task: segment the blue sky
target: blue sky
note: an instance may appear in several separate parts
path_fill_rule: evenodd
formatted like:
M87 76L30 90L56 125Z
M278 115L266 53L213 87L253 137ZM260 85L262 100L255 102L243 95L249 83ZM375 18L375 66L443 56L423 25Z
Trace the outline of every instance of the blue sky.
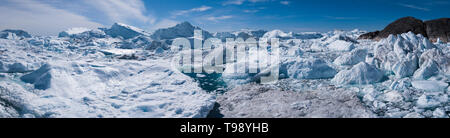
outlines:
M115 22L120 22L132 25L150 31L160 28L169 27L183 21L188 21L195 25L211 32L222 31L234 31L242 29L263 29L267 30L278 29L297 32L308 31L316 31L323 32L337 29L350 30L356 28L371 31L382 28L395 19L406 16L413 16L425 20L450 16L450 0L350 0L75 0L0 0L0 29L12 28L17 29L25 29L33 34L44 35L55 35L59 32L71 27L86 27L90 28L101 27L108 27Z

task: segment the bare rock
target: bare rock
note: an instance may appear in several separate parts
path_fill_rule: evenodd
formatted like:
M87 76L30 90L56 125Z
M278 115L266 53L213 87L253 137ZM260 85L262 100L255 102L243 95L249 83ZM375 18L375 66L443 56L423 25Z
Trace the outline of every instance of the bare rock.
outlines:
M450 42L450 18L440 18L442 19L438 19L427 21L425 22L425 26L427 34L428 37L431 41L436 42L438 38L443 42Z

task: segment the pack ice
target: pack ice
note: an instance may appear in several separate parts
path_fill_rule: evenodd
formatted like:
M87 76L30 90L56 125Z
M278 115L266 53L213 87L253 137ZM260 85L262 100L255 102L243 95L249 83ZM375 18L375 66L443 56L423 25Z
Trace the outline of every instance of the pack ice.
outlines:
M393 35L378 41L356 39L365 32L359 30L345 31L333 31L324 33L312 32L295 33L278 30L269 31L244 29L239 31L210 33L187 22L183 22L175 26L157 30L151 33L135 27L116 22L111 28L73 28L63 31L57 36L32 36L22 30L5 30L0 33L0 117L208 117L341 117L438 118L449 117L450 106L448 97L450 78L450 44L440 42L432 44L426 37L412 33ZM276 38L280 40L280 58L276 61L257 58L273 56L270 44L267 49L247 49L251 51L257 51L259 55L254 54L243 60L228 61L223 65L224 73L182 73L179 68L171 65L177 52L171 50L172 42L179 37L187 38L191 44L195 41L203 42L210 37L224 41L228 38L244 38L269 39ZM259 78L268 74L275 68L279 68L279 81L272 84L259 84ZM253 63L266 63L270 66L259 68L257 72L235 72L236 67L244 67L247 71ZM202 52L205 59L213 57L223 57L223 49L212 49ZM194 30L201 30L202 37L194 37Z
M442 43L432 43L426 38L421 35L417 35L410 32L398 35L393 35L379 41L365 40L355 40L363 32L358 30L348 31L338 31L323 33L321 38L305 39L299 39L292 37L287 33L281 33L277 30L268 33L269 38L279 38L281 46L280 76L281 80L272 85L263 85L251 82L232 88L224 94L217 97L218 111L214 116L233 117L363 117L412 118L444 118L449 117L450 108L448 99L449 83L449 45ZM247 75L239 75L241 81ZM344 108L349 106L353 109Z

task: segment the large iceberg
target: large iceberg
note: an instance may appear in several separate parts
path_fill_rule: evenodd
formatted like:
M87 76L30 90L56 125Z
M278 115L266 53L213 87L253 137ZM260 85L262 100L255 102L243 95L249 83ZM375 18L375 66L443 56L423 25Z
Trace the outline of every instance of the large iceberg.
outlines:
M407 33L398 35L390 35L388 38L380 40L380 42L376 43L374 47L374 54L375 58L381 61L380 68L393 71L394 69L394 65L404 65L409 64L414 66L407 67L409 70L413 70L418 69L415 66L419 61L415 61L415 56L420 57L423 52L428 49L431 49L435 47L429 40L421 35L416 35L411 32ZM399 75L403 77L412 75L411 71L407 71L406 75Z
M368 50L366 49L356 49L347 54L342 54L344 55L340 56L334 60L334 64L341 65L354 65L363 61L365 61L366 57L368 53Z
M408 54L406 57L401 59L401 61L396 62L392 67L392 69L397 78L402 78L412 76L417 69L418 67L418 59L416 55L412 54Z
M58 36L58 37L62 37L79 38L104 38L106 37L106 33L99 29L91 29L80 27L78 28L71 28L65 31L59 33Z
M333 68L328 65L328 63L321 59L315 58L310 58L306 59L297 59L292 61L286 62L284 66L286 66L288 75L290 78L303 79L322 79L333 78L335 74L336 75L337 71Z
M352 38L349 37L344 35L341 33L337 33L331 36L325 36L322 38L321 38L319 43L314 43L311 47L313 50L318 51L329 51L327 50L336 51L350 51L357 47L354 45L358 43L358 42Z
M143 30L133 26L128 25L121 23L114 23L111 28L106 30L106 34L112 37L121 37L124 39L128 39L141 35L150 36L150 34Z
M32 72L33 73L27 74L25 75L20 78L24 82L33 84L35 89L45 90L46 89L50 88L51 84L52 74L50 71L51 71L51 67L49 64L45 64L37 70Z
M366 63L362 62L354 66L349 70L343 70L336 74L332 81L338 84L360 84L358 85L365 84L370 84L382 81L384 76L384 73L380 70L374 66Z
M156 40L172 39L181 38L190 38L194 36L194 30L202 30L198 27L195 27L188 22L183 22L181 23L176 25L176 26L168 28L163 29L159 29L154 32L150 37ZM202 31L202 35L204 40L206 40L206 38L209 38L213 36L208 32L206 31Z
M285 39L289 39L293 38L293 34L291 31L290 33L286 33L280 30L272 30L272 31L265 33L262 37L262 39L271 40L269 39L276 38Z
M22 30L17 30L7 29L0 32L0 38L7 39L13 39L11 40L18 39L29 38L33 37L27 32Z

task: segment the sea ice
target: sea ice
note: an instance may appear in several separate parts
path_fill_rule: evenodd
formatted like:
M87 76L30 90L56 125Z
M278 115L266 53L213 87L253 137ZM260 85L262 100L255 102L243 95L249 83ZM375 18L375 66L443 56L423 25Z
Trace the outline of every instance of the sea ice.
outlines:
M421 81L412 81L412 86L415 88L428 91L434 92L443 91L448 87L448 83L437 81L427 80L423 80Z

